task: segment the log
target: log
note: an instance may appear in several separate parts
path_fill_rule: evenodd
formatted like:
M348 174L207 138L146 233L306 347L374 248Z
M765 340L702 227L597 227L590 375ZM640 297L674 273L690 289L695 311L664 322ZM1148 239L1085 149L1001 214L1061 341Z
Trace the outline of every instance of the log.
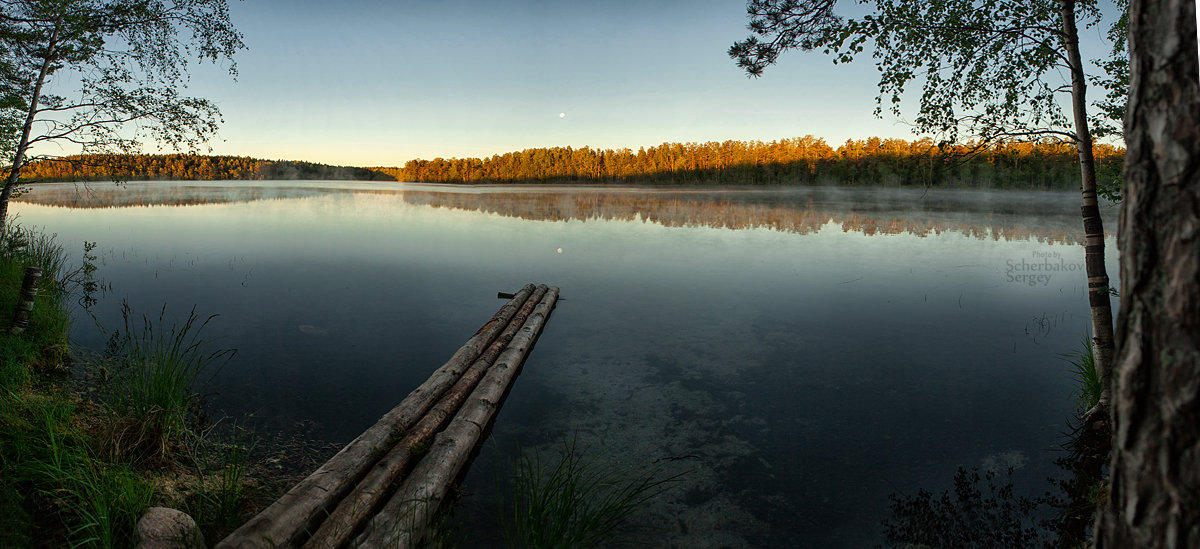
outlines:
M507 303L445 363L426 381L372 426L348 444L332 458L253 518L217 544L217 549L238 548L294 547L300 545L332 507L346 495L393 442L416 423L443 393L452 386L517 313L534 290L533 284L527 284L511 301Z
M412 547L420 543L430 518L440 505L451 485L458 477L489 424L555 304L560 289L551 287L507 348L498 358L447 428L437 435L428 452L376 516L369 522L364 532L355 539L352 545L358 547Z
M42 267L28 266L25 271L22 285L16 308L14 312L9 331L10 335L18 335L24 332L28 325L37 294L38 287L42 274Z
M429 440L452 417L519 330L547 291L546 286L538 286L501 334L426 415L387 453L337 506L333 513L325 520L303 547L315 549L329 549L343 547L370 517L414 459L419 459L421 450L428 447Z
M497 292L497 299L509 299L514 298L515 294L507 292L501 291ZM557 299L557 301L562 301L567 298L565 298L560 295Z

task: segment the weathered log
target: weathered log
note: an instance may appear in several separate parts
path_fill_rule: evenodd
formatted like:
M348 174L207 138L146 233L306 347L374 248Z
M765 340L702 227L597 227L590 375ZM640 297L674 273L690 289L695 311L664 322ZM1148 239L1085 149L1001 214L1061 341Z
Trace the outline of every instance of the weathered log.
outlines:
M11 335L18 335L24 332L28 325L37 295L38 286L42 275L42 267L30 266L25 269L22 286L16 308L14 312L9 331Z
M444 392L453 385L484 350L501 332L534 290L534 285L528 284L509 302L504 305L493 317L426 381L377 422L348 444L341 451L265 509L216 545L217 549L238 548L294 547L300 545L332 507L346 495L396 439L415 424Z
M539 285L501 334L421 420L405 434L338 505L303 547L315 549L330 549L342 547L352 538L359 526L367 521L391 488L414 460L428 446L429 440L452 417L524 324L548 289Z
M501 291L497 292L497 299L509 299L515 296L515 294L507 292ZM560 295L557 299L557 301L562 301L566 299Z
M450 486L459 475L492 419L557 300L559 289L552 286L519 332L492 366L447 428L436 436L429 450L382 509L368 524L364 532L354 540L353 547L413 547L421 541L430 518L443 501Z

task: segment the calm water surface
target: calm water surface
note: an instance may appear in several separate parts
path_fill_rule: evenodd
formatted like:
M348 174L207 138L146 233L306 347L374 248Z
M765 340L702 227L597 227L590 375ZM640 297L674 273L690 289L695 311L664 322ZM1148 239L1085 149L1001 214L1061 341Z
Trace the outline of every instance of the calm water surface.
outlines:
M99 276L111 286L94 310L101 324L116 329L121 299L140 312L221 314L205 331L216 345L239 350L207 386L214 408L265 430L297 430L330 442L348 442L434 370L502 304L494 295L533 282L559 285L563 297L467 477L460 511L485 514L495 510L495 476L509 467L518 445L552 454L573 436L597 459L636 471L657 466L688 474L628 527L631 536L661 547L819 547L879 544L891 494L946 490L957 467L1015 467L1033 492L1043 490L1073 410L1072 379L1060 354L1076 350L1089 327L1077 194L812 188L769 190L455 187L405 184L306 182L157 183L41 185L13 207L23 223L54 231L78 258L84 240L98 242ZM72 335L80 345L99 350L104 337L87 316L79 316ZM463 522L467 537L489 545L488 532ZM1109 274L1116 278L1115 238L1109 238ZM1115 209L1107 209L1108 228L1115 228Z

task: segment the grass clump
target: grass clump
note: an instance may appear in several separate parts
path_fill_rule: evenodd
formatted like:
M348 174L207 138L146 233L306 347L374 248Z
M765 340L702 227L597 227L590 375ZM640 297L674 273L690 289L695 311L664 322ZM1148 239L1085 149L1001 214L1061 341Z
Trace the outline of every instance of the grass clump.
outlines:
M204 351L199 334L216 315L212 315L201 321L193 308L182 324L166 325L164 305L155 321L142 315L140 325L127 302L122 304L124 330L115 332L109 338L106 353L109 379L104 389L104 402L114 416L110 421L112 451L114 455L127 455L137 459L155 460L170 457L174 448L182 444L187 433L189 419L196 410L200 394L197 390L199 376L208 365L233 354L232 350Z
M61 280L66 253L53 236L36 230L22 228L10 219L0 230L0 389L22 388L33 380L34 368L47 370L59 368L67 353L67 333L71 318L66 308L67 292ZM17 304L26 266L40 266L43 271L38 293L26 332L17 337L9 335L9 324Z
M1081 349L1077 351L1066 353L1062 356L1072 367L1072 372L1079 385L1077 393L1077 409L1081 414L1099 404L1102 392L1102 387L1096 367L1091 339L1085 336L1082 340Z
M253 445L244 429L236 426L223 435L215 434L215 426L199 433L189 431L187 445L192 472L198 480L194 492L184 503L185 510L195 519L206 539L217 540L232 532L245 519L251 497L247 481L247 470Z
M540 454L521 451L512 478L512 485L502 500L502 527L504 536L509 546L535 549L595 547L609 540L614 531L648 501L660 494L683 474L660 476L657 470L632 475L621 469L601 465L598 461L589 458L574 438L564 444L560 456L553 462L544 461Z
M95 459L89 435L77 423L77 406L64 396L31 393L22 395L8 394L0 403L0 413L6 426L3 432L5 447L5 486L16 492L24 515L11 520L1 519L10 533L16 532L14 542L27 535L31 540L82 547L127 547L133 540L133 525L142 511L151 504L153 489L129 466Z
M14 219L9 219L0 230L0 255L6 259L18 262L26 266L37 266L42 268L44 273L58 275L68 274L65 268L67 261L65 251L54 235L34 228L28 228L18 225Z

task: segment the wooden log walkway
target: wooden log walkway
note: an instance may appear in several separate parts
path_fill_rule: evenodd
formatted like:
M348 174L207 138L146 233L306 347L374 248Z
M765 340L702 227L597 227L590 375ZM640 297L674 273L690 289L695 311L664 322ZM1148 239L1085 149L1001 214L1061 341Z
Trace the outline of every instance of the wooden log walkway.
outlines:
M528 284L518 292L440 368L377 422L293 488L214 547L219 549L285 547L324 548L359 547L419 547L424 529L469 461L559 298L559 288Z

